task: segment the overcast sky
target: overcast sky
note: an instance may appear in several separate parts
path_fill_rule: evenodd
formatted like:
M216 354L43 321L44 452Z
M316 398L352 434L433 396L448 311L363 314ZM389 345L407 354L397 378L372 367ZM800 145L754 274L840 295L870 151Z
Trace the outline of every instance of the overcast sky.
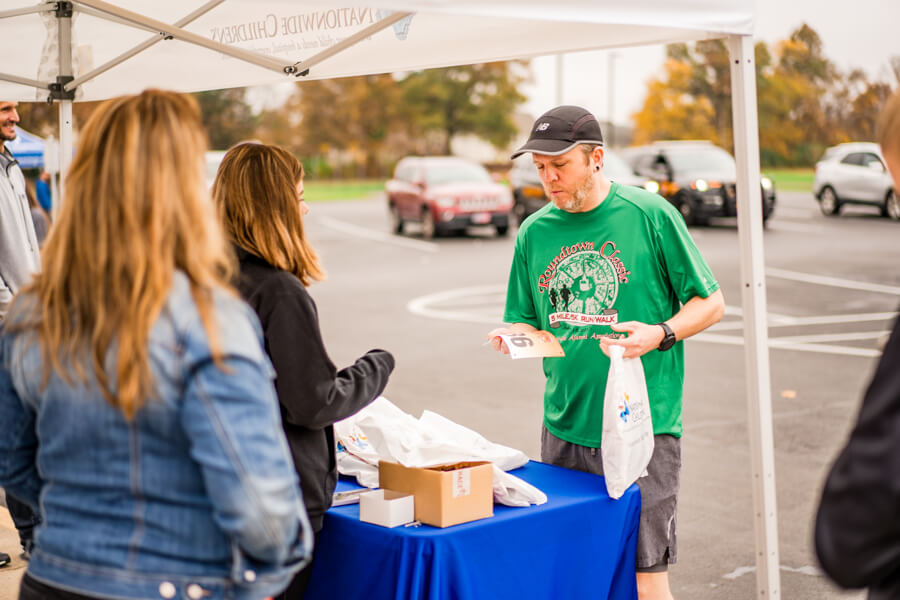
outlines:
M889 57L900 53L900 0L757 0L756 37L768 43L771 49L776 41L787 38L790 32L805 22L818 32L823 42L825 55L845 72L853 68L863 68L871 78L896 84L887 63ZM640 109L646 93L646 81L661 74L664 57L664 45L614 50L612 87L615 93L611 104L615 123L630 124L630 115ZM609 116L610 51L599 51L565 55L563 62L562 103L581 105L591 110L603 121ZM530 98L524 108L535 117L557 103L556 57L539 57L532 61L534 84L523 90Z

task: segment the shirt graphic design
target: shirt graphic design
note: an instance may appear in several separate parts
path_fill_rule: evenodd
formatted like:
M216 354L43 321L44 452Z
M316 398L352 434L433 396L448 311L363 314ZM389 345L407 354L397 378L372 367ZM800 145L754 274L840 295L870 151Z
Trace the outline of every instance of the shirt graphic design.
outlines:
M583 242L563 248L538 278L538 291L547 294L552 310L549 315L549 326L554 329L565 323L579 326L594 325L610 325L618 322L618 312L614 307L620 285L628 282L629 271L617 256L620 252L613 241L605 241L597 251L594 242Z

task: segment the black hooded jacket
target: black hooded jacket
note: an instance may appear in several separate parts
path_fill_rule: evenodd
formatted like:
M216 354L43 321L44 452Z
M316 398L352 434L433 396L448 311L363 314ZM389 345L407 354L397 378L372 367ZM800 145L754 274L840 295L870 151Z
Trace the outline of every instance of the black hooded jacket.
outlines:
M321 529L324 512L330 507L337 476L333 423L353 415L373 401L384 390L395 363L391 354L383 350L371 350L355 361L353 365L338 371L326 352L319 327L315 303L298 278L241 249L236 249L241 266L237 286L241 294L257 313L263 328L266 350L276 370L276 389L280 404L283 426L300 482L304 501L312 527L316 532Z

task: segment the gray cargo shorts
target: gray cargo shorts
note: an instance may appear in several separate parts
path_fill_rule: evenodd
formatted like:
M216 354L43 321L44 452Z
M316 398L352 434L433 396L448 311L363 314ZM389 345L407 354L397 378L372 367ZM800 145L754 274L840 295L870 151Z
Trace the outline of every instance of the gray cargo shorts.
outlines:
M642 500L636 556L636 568L638 572L666 572L668 564L675 564L677 557L676 519L677 500L680 481L681 455L680 439L670 435L654 435L654 451L647 469L649 475L639 478L636 482L641 491ZM602 462L600 449L573 444L557 437L542 426L541 445L541 458L542 462L599 475L603 474Z

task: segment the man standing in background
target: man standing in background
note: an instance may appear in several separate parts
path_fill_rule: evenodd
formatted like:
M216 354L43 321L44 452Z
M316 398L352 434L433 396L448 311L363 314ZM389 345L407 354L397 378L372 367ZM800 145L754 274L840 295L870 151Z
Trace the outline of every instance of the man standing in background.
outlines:
M34 228L27 196L25 178L17 162L5 144L16 137L15 125L19 122L17 102L0 101L0 321L1 325L16 292L31 279L32 274L40 269L39 245ZM23 550L23 557L27 558L31 548L34 527L40 522L40 518L28 506L7 494L6 503L18 531ZM8 555L0 553L0 567L10 562Z

